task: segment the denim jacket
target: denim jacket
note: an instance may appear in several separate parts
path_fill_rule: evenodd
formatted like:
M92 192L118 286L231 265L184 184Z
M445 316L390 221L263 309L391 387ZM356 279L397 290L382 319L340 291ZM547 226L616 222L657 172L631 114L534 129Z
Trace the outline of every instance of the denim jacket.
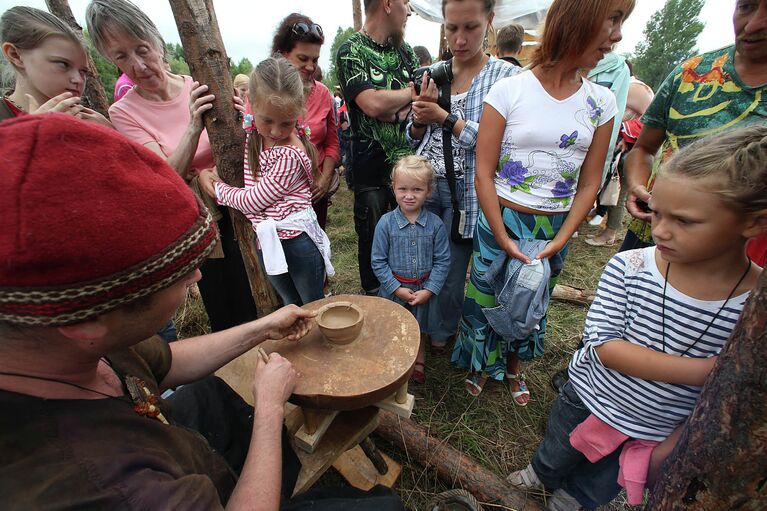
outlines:
M497 307L483 309L484 314L495 332L508 341L524 340L537 328L548 307L549 299L549 282L552 270L562 265L561 255L556 255L549 259L535 260L527 266L517 259L508 257L503 251L490 266L484 276L496 295ZM520 250L529 257L533 257L542 250L548 242L547 240L523 240L515 240Z
M429 273L428 279L422 284L423 288L431 291L434 295L438 295L447 277L450 261L449 245L446 230L440 218L423 208L415 222L411 224L398 207L396 209L383 215L376 226L372 247L371 266L384 291L390 295L403 284L394 278L394 274L409 278L420 278Z

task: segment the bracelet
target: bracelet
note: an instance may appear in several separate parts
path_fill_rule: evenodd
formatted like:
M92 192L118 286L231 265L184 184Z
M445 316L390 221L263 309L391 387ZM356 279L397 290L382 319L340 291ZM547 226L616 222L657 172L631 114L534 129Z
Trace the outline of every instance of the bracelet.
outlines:
M417 122L415 120L412 122L412 126L417 129L421 129L426 128L427 125Z

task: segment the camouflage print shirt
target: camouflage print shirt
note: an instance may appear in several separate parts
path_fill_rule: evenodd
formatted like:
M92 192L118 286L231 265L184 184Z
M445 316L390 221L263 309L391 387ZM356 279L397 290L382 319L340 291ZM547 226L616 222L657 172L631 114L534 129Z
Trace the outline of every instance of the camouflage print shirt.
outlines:
M405 88L412 79L412 72L417 66L417 58L411 47L405 43L398 48L390 44L381 45L358 31L341 45L336 56L336 66L339 82L347 102L352 134L351 155L355 186L380 186L388 183L392 166L400 157L413 153L404 136L405 123L393 123L383 122L366 115L354 101L358 94L369 89L395 90Z
M659 166L681 148L701 138L735 128L757 123L767 124L767 84L753 87L743 84L734 67L735 49L733 45L690 58L676 67L664 81L642 119L645 126L664 130L665 138L660 149L660 155L655 160L648 186L651 191ZM650 224L634 218L629 227L643 242L651 242Z

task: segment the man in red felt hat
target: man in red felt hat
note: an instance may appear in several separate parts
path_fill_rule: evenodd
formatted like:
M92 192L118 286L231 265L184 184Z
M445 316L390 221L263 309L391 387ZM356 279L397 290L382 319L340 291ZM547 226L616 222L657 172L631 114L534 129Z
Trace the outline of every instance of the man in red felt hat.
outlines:
M291 305L261 319L228 330L167 344L154 334L168 321L185 297L187 288L201 278L198 268L212 248L217 233L209 214L180 178L163 160L115 132L58 114L28 116L0 123L0 239L0 492L4 509L205 509L238 508L277 509L282 496L291 494L298 468L297 459L282 437L284 404L293 389L296 374L288 361L275 353L255 367L253 386L255 409L248 406L220 379L207 375L268 338L300 338L308 331L313 313ZM376 509L403 509L396 496L383 492ZM163 390L181 386L167 402L159 397ZM337 502L311 509L346 509ZM302 509L302 502L285 503L282 509Z

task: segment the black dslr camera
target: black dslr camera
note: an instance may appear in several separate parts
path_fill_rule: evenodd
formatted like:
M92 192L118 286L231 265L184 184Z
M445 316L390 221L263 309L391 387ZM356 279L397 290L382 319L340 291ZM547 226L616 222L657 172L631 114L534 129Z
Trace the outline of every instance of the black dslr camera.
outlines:
M424 71L434 81L437 87L441 89L443 85L451 83L453 79L452 64L452 60L440 61L435 63L430 66L420 67L414 71L413 82L416 93L420 95L423 79Z

